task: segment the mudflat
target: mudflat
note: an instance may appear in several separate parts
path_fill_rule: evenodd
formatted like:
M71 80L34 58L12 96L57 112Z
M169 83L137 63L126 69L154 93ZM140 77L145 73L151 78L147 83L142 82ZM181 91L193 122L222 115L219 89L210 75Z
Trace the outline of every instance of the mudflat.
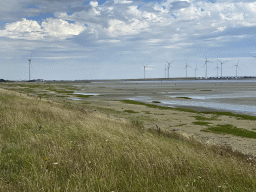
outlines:
M145 127L153 129L159 128L166 131L174 131L188 137L192 137L205 143L229 146L233 149L246 154L250 154L256 156L256 139L236 136L229 134L219 134L208 132L203 132L202 130L209 127L213 127L217 125L225 125L229 124L233 126L255 132L256 125L254 120L246 120L231 116L200 113L200 114L191 112L175 110L175 107L179 107L193 109L197 111L230 111L239 114L247 114L254 115L254 107L256 107L256 82L236 81L206 81L198 82L194 81L188 82L178 81L168 82L169 83L153 82L144 83L138 82L103 82L84 84L73 84L80 90L76 93L84 93L89 95L98 94L81 100L86 100L90 106L111 110L117 114L122 114L125 116L135 118L144 122ZM128 104L121 101L126 100L135 100L156 105L173 107L172 110L165 110L158 108L152 108L147 106L132 104ZM213 106L218 106L214 108L209 107L209 102ZM197 120L199 115L203 120ZM196 123L198 122L206 122L204 123ZM225 108L226 105L230 108ZM241 109L237 107L242 106Z

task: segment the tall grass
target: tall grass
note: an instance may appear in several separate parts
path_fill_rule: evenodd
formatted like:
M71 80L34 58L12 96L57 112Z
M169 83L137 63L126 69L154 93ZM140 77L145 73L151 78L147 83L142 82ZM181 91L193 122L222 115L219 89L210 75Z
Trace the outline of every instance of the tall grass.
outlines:
M210 147L196 142L187 140L179 136L161 132L160 128L156 131L152 130L146 131L138 121L123 119L85 108L78 109L68 105L40 100L0 89L0 139L1 143L0 170L0 191L116 191L249 191L255 191L256 172L254 162L234 153L227 149L215 146Z

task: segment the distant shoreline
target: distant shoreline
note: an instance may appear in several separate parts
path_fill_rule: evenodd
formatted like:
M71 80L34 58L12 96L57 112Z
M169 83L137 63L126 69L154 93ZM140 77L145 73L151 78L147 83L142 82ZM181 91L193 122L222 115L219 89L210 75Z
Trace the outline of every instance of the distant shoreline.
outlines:
M90 83L93 82L118 82L122 81L124 82L129 81L127 82L136 81L178 81L182 81L199 80L197 81L204 80L241 80L256 79L256 76L237 76L239 77L231 76L225 76L223 77L207 77L209 78L201 77L188 77L166 78L150 78L126 79L93 79L75 80L51 80L35 79L30 81L24 80L6 80L2 79L2 81L0 79L0 82L55 82L67 83L76 82Z

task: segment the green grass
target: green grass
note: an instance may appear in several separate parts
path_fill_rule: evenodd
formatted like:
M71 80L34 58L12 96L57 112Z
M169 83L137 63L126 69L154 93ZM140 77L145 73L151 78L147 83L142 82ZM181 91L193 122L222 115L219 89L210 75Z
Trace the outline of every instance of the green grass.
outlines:
M74 91L68 90L55 90L56 93L74 93Z
M175 97L178 98L186 99L190 99L192 98L186 97Z
M78 94L74 94L74 96L81 98L87 98L92 96L94 95L86 95Z
M200 116L191 116L193 117L198 121L203 121L216 120L218 119L218 115L212 115L212 117L206 118L208 117Z
M142 105L152 108L156 108L166 110L168 110L172 108L160 106L151 104L147 104L143 102L136 101L130 100L121 100L121 102L128 104Z
M122 112L133 113L138 113L140 112L136 112L132 110L125 110Z
M221 134L229 134L242 137L252 138L256 138L256 133L254 131L250 131L246 129L240 128L238 128L230 124L220 125L220 124L214 127L210 127L202 130L201 131L207 132L211 132Z
M69 192L78 191L203 191L256 191L255 181L256 175L255 162L239 152L234 152L229 148L205 145L192 139L187 139L178 134L165 132L153 123L154 128L148 130L144 129L143 117L133 117L129 119L123 119L106 112L102 113L73 102L59 103L23 96L14 92L0 89L0 133L1 137L0 176L0 191L65 191Z
M195 125L200 125L209 126L207 125L211 124L213 123L203 121L197 121L192 123Z

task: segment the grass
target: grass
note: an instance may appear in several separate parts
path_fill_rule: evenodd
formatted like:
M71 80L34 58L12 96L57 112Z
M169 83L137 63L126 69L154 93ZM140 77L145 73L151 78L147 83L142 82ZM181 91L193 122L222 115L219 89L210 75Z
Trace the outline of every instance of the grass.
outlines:
M177 97L175 98L187 99L192 99L189 97Z
M169 107L165 107L152 104L147 104L143 102L136 101L130 100L121 100L121 102L128 104L142 105L152 108L156 108L166 110L172 109Z
M213 123L203 121L197 121L192 123L195 125L200 125L209 126L207 125L211 124Z
M92 95L85 95L79 94L75 94L76 97L83 98L87 98L91 96L94 96Z
M140 112L136 112L132 110L125 110L122 112L133 113L138 113Z
M56 93L74 93L74 91L66 90L55 90Z
M0 176L0 191L135 191L255 191L256 170L254 161L249 161L247 157L237 152L233 152L228 148L204 145L193 140L184 138L179 134L163 132L158 126L158 129L145 130L140 117L134 117L129 120L111 116L107 113L103 113L78 105L73 106L72 102L64 104L38 99L10 91L0 89L0 133L1 137Z
M216 120L218 119L218 115L212 115L212 117L206 118L208 117L200 116L191 116L193 117L198 121L203 121Z
M251 138L256 138L256 133L254 131L250 131L246 129L240 128L238 128L230 124L220 125L220 124L214 127L210 127L206 129L204 129L201 131L207 132L211 132L221 134L229 134L242 137Z

